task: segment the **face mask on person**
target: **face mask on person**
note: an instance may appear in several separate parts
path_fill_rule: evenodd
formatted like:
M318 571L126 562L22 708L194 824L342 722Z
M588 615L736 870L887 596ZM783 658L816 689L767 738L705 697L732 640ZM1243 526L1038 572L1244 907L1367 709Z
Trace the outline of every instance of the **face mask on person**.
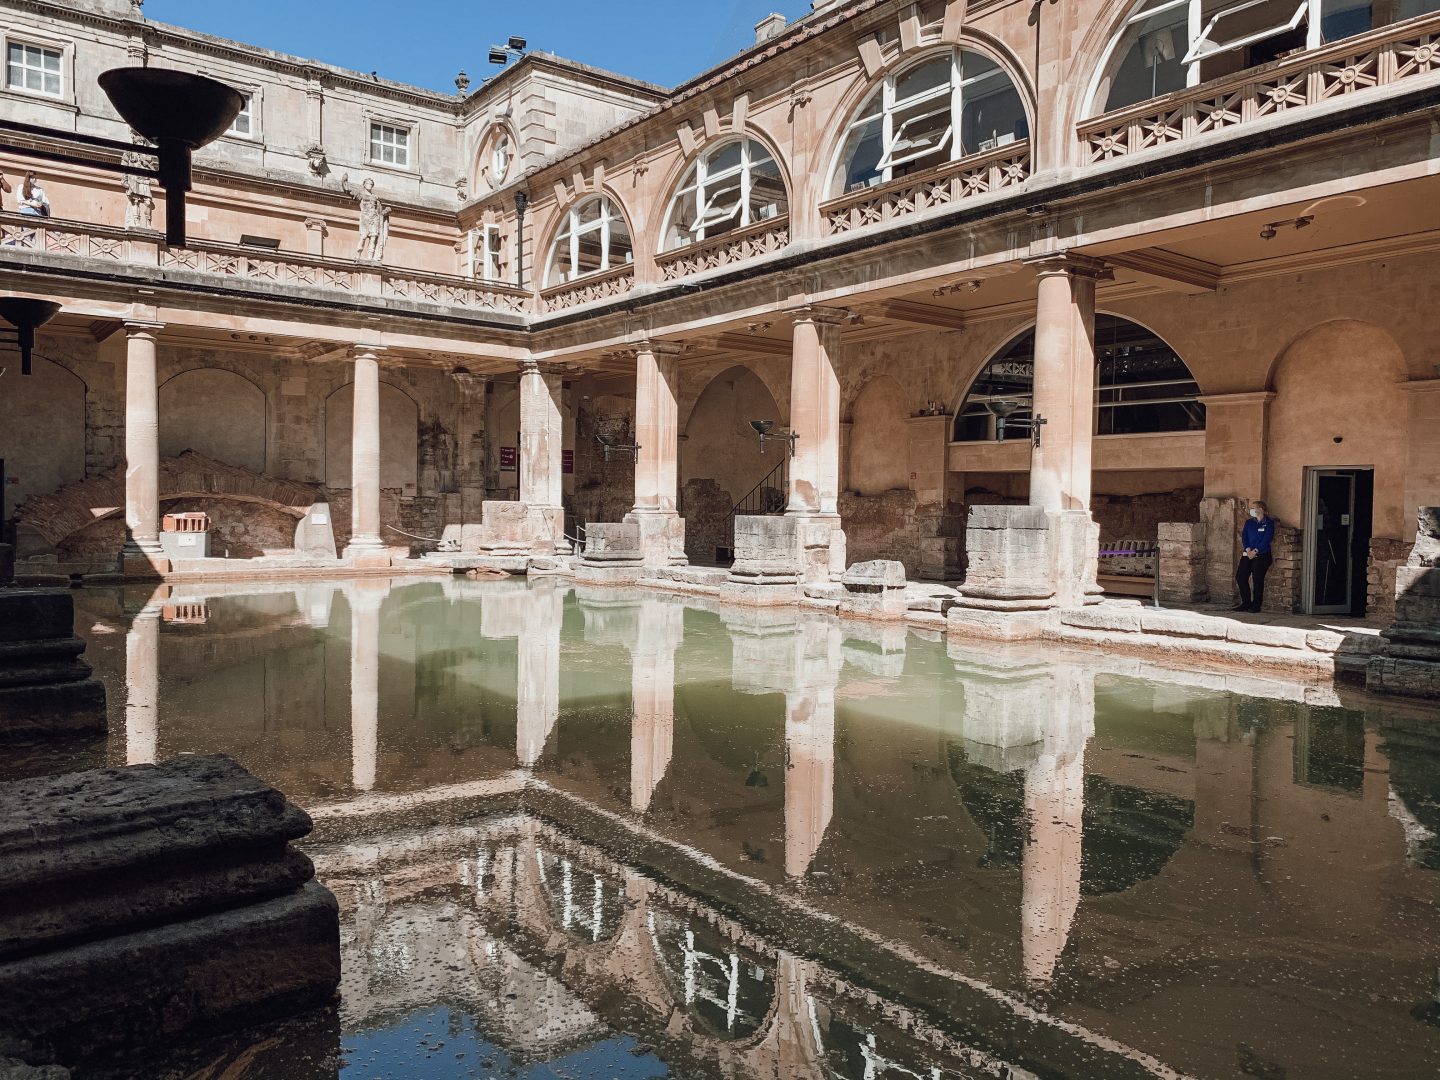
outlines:
M1249 510L1249 516L1254 519L1258 519L1259 515L1258 509L1253 508Z

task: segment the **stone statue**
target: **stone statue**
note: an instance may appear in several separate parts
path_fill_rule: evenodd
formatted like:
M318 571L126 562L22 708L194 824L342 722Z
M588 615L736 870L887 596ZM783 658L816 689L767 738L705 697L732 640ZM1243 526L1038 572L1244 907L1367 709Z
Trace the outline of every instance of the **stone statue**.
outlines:
M341 177L340 185L343 191L358 202L360 214L359 225L359 236L356 252L357 261L382 262L388 234L389 210L375 193L373 179L366 178L358 192L350 186L348 174Z
M152 230L155 204L152 193L152 182L151 177L128 173L123 178L123 186L127 199L125 225L127 229ZM136 151L126 151L122 158L122 164L133 167L148 167L149 158Z

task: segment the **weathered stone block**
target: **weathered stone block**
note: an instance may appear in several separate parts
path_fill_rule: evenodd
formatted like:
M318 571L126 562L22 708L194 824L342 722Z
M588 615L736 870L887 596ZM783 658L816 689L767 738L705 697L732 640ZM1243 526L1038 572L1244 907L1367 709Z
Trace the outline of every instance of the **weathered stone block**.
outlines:
M729 583L745 585L796 585L802 578L797 556L796 518L782 515L757 515L753 516L737 516L735 520L735 560L730 572Z
M94 1053L168 1041L183 1033L245 1024L319 1004L331 997L339 979L338 914L333 896L314 882L311 861L289 843L310 831L310 818L227 757L189 758L158 765L65 774L0 785L0 1036L26 1041L46 1060L70 1063Z
M1205 541L1205 525L1198 523L1160 523L1157 528L1157 536L1160 543L1181 543L1193 545L1203 549Z
M103 731L106 726L103 686L92 677L91 667L81 658L85 643L73 634L73 598L68 590L0 589L0 737L17 734L37 735Z

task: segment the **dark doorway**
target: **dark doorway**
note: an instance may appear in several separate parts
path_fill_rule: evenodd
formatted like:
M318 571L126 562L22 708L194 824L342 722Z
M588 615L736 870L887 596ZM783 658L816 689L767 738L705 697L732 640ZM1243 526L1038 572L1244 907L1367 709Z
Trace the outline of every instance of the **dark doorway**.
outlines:
M1306 505L1304 609L1307 613L1364 616L1367 603L1367 574L1373 515L1374 473L1371 468L1348 468L1340 469L1310 469L1307 474Z

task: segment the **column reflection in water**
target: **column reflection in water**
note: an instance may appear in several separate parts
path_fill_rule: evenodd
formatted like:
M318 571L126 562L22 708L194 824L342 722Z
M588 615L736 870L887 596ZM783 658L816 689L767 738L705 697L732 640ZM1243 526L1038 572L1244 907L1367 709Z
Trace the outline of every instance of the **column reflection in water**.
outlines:
M156 763L158 751L158 713L159 683L158 660L159 634L162 605L152 598L133 618L126 640L126 765L151 764Z
M567 590L552 578L542 578L530 583L519 581L507 588L487 590L481 603L481 636L490 639L516 638L517 646L516 720L516 753L520 766L532 769L538 762L558 720L560 703L559 679L561 628Z
M1044 985L1052 979L1069 937L1080 899L1084 797L1084 748L1094 730L1094 672L1083 668L1038 657L1009 660L952 649L957 668L965 675L964 744L969 761L1000 773L1023 771L1026 837L1022 855L1022 898L1020 924L1024 975L1031 984Z
M675 654L683 638L684 607L679 604L657 598L647 600L640 606L637 633L631 652L632 658L631 806L634 812L644 815L669 766L673 750L675 682Z
M380 611L391 587L386 578L356 580L345 587L351 615L351 715L352 737L352 784L356 791L367 792L374 788L377 774L379 716Z
M842 652L843 634L838 621L826 618L798 618L790 613L761 610L727 612L723 617L732 642L733 684L739 692L760 695L780 693L785 697L785 738L787 767L784 782L786 875L802 878L816 855L833 815L835 712L835 690L843 663Z

